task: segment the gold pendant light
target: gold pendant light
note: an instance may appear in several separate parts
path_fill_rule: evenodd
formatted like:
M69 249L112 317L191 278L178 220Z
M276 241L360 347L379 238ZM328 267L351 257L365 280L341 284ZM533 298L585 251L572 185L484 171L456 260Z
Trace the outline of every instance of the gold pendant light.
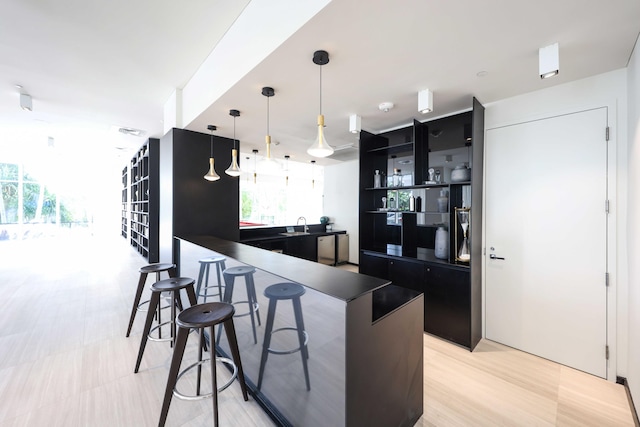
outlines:
M209 171L204 175L204 179L211 181L216 181L220 179L220 176L216 173L214 165L213 144L214 137L213 132L218 128L214 125L208 125L207 128L211 133L211 151L209 161Z
M240 176L241 172L237 160L238 151L236 145L237 140L236 139L236 128L235 123L236 117L240 116L239 110L232 109L229 113L233 118L234 125L233 140L234 147L232 150L232 163L229 168L225 172L226 174L231 176L236 177Z
M329 62L329 56L327 52L322 50L314 52L313 61L315 64L320 65L320 112L317 118L318 135L315 141L307 150L308 154L315 157L326 157L331 155L334 153L334 149L327 143L323 130L324 126L324 117L322 113L322 66Z
M274 96L275 92L273 88L269 87L262 87L262 95L267 98L267 114L265 143L266 145L266 155L261 162L261 168L267 172L274 172L280 169L280 165L276 160L271 157L271 136L269 131L270 117L269 98Z

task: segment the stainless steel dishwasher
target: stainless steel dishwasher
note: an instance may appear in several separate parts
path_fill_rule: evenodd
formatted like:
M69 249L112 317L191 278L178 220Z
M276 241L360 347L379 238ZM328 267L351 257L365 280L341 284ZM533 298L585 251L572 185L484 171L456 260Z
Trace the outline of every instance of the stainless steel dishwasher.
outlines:
M336 265L340 265L349 261L349 234L338 234L336 244L337 244L336 251L337 254Z
M335 235L329 235L327 236L321 236L317 238L317 262L320 263L330 265L335 265L336 257Z

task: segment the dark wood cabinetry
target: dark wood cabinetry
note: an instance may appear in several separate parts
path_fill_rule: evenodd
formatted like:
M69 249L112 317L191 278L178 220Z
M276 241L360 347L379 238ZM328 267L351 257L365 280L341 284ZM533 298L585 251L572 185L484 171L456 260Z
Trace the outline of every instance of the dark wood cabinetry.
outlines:
M292 238L287 238L285 241L284 254L291 255L300 258L312 261L317 261L317 242L318 236L314 235L310 235L308 236L299 236Z
M425 265L424 270L424 284L423 291L425 295L424 300L425 313L424 320L425 331L429 332L466 347L471 347L471 336L470 332L471 318L471 300L469 271L435 265Z
M152 263L159 261L158 242L158 180L159 140L151 137L138 150L131 160L129 167L130 193L129 226L129 237L131 245L145 258Z
M482 159L484 132L484 108L474 97L472 111L422 123L414 120L413 125L376 135L363 131L360 140L360 272L390 280L395 284L425 293L425 331L473 349L481 337L481 269ZM463 240L463 230L456 209L470 208L470 221L467 234L471 255L470 262L461 260L457 255ZM377 170L382 175L379 186L373 181ZM463 163L472 170L461 171L454 168ZM436 234L447 244L436 247Z

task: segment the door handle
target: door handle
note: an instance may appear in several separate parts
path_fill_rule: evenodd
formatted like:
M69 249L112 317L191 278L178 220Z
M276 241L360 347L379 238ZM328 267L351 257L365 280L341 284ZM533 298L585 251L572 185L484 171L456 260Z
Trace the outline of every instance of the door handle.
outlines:
M501 260L505 260L505 258L503 257L499 257L494 254L490 254L490 259Z

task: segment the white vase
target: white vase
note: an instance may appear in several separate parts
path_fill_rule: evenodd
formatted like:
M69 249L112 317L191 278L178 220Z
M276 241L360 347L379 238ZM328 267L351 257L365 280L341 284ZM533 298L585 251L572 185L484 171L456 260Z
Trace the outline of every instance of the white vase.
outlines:
M449 251L449 232L443 227L439 227L436 231L435 238L435 243L434 247L435 257L441 259L448 259Z

